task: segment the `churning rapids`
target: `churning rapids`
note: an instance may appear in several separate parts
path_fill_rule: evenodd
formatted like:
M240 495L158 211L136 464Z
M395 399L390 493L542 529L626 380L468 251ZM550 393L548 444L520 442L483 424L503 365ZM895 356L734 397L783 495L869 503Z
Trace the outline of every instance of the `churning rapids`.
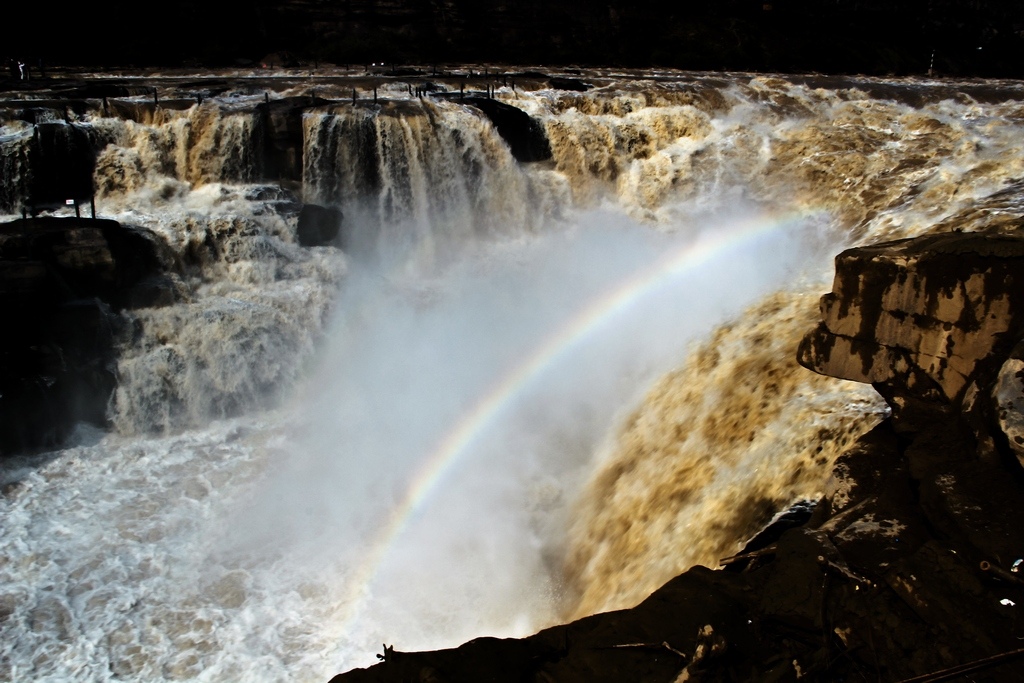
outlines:
M814 376L794 363L797 339L813 327L834 254L845 246L991 222L1024 213L1024 91L1019 84L837 80L597 71L582 76L597 87L582 93L499 83L494 96L539 120L551 145L552 159L520 164L482 113L456 98L411 98L407 83L381 82L376 105L363 80L355 106L345 74L308 78L284 74L247 86L247 74L219 75L217 92L204 88L202 75L152 78L166 100L204 94L201 105L131 109L131 96L67 116L98 150L95 178L100 216L150 228L177 254L206 245L201 268L180 277L184 300L169 307L126 312L138 333L121 351L109 435L82 427L72 448L32 459L8 459L0 508L0 680L324 680L341 670L371 664L383 641L405 650L451 646L478 635L524 635L560 620L633 604L694 563L716 566L789 502L818 496L835 455L877 420L883 406L870 389ZM357 248L300 247L286 190L259 182L257 103L310 92L329 100L304 112L300 200L341 207ZM11 213L32 125L13 119L2 123L0 211Z

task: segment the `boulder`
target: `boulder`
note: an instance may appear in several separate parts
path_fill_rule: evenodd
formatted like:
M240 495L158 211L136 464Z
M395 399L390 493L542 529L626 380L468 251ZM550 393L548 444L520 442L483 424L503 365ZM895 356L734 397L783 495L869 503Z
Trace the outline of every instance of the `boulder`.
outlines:
M549 85L554 89L570 91L583 92L589 90L591 86L578 79L563 77L550 77L548 80Z
M985 236L968 233L947 233L847 250L836 257L836 274L832 292L821 297L822 324L804 340L797 355L800 363L818 373L874 384L885 395L934 402L960 401L973 380L998 370L994 358L1005 358L1024 330L1024 239L1013 235Z
M341 227L343 216L341 211L335 207L327 207L311 204L305 204L299 212L297 227L297 236L299 243L303 246L325 246L335 241L338 236Z
M169 258L158 238L147 230L104 219L37 217L0 224L0 261L7 276L0 283L0 299L7 310L43 307L75 299L98 298L109 303L115 309L127 308L131 288L144 278L161 270Z
M1006 440L1007 445L1022 464L1024 464L1024 342L1019 342L999 369L992 395L994 410L999 427Z

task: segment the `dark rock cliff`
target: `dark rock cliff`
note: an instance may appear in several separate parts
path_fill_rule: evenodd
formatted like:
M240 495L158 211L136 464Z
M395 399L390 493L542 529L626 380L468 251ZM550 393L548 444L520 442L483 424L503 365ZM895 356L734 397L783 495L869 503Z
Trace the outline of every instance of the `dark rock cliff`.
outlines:
M837 461L825 495L807 521L724 561L720 572L698 566L678 576L633 609L596 615L519 640L482 638L447 651L416 653L385 651L381 665L337 676L332 683L383 681L797 681L947 680L932 674L975 673L974 680L1017 681L1024 670L1022 610L1024 600L1024 531L1012 512L1024 504L1024 471L1016 457L1022 439L1024 302L1017 282L1024 239L951 233L850 250L837 257L836 288L822 300L824 323L801 344L800 362L817 371L876 383L894 412Z
M110 220L63 218L32 218L0 225L0 308L3 312L4 333L0 337L0 456L59 445L77 421L106 425L106 406L116 383L114 370L116 342L122 326L117 310L168 304L175 299L174 283L163 276L159 241L144 229L125 226Z
M490 98L473 97L464 99L465 104L472 105L484 113L493 124L496 130L507 143L513 156L519 161L524 162L542 161L552 158L552 153L542 124L518 108Z

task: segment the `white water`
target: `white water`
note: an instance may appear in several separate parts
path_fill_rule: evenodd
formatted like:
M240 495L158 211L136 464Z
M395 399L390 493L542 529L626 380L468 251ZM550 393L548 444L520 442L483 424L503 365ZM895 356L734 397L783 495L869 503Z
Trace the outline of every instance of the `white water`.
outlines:
M12 613L4 624L25 629L10 651L41 680L105 678L108 672L141 679L314 679L351 666L368 664L382 640L408 649L447 646L480 634L525 634L555 618L560 604L557 564L567 510L608 427L660 368L679 362L687 338L756 298L765 286L787 281L810 255L796 244L821 228L814 225L754 240L671 282L587 337L516 396L478 441L436 485L375 572L363 566L390 508L402 498L422 459L489 387L576 313L679 243L699 236L658 235L621 217L588 213L574 229L487 247L437 277L388 280L378 272L348 279L331 341L290 410L160 439L109 437L96 446L72 449L22 482L5 501L6 593ZM711 281L721 288L712 295L687 299L684 294ZM367 586L348 585L349 576L373 579ZM778 251L779 260L761 263L765 251Z
M692 561L710 561L752 521L721 522L710 559L682 552L708 532L670 523L661 558L621 551L622 567L606 558L616 514L704 517L664 505L657 466L622 485L635 496L594 513L585 492L593 472L634 456L618 430L657 376L683 363L694 342L751 304L751 330L738 323L697 353L721 355L703 395L728 395L731 386L760 386L757 335L796 334L827 282L828 258L847 240L917 232L1004 185L1021 167L1019 105L938 102L922 110L842 92L739 78L713 98L659 84L583 98L543 92L513 101L545 120L557 156L550 165L516 165L487 124L455 104L432 105L432 117L369 117L374 130L389 130L397 153L379 158L378 176L403 202L360 196L345 177L316 175L317 158L352 158L331 114L307 116L307 198L340 201L349 218L374 236L376 258L350 261L332 249L295 246L289 221L226 177L221 152L194 153L180 130L182 118L145 125L98 120L116 142L103 153L112 179L101 203L122 220L148 225L182 255L216 244L182 279L190 298L174 307L134 313L143 332L123 359L113 435L61 452L41 467L8 470L17 483L0 498L0 677L12 680L323 680L342 669L370 664L382 641L406 650L454 645L475 635L524 635L570 612L630 603ZM768 410L743 404L740 418L686 398L693 422L717 417L762 427L755 447L737 450L725 487L701 464L708 514L725 515L712 494L752 491L773 502L814 492L819 475L792 482L787 448L810 437L778 428L811 407L813 430L863 429L876 404L843 390L830 394L817 384L778 396ZM486 396L578 316L651 268L667 252L711 243L709 260L667 279L568 347L479 422L477 436L436 479L421 474L431 453ZM676 438L646 440L641 461L685 463ZM752 234L736 227L747 222L775 225L778 210L825 207L789 225ZM404 525L390 526L390 513L422 482L433 482ZM661 380L648 405L697 383L684 373ZM792 307L759 300L779 287L809 292ZM640 408L638 425L682 419L665 407L652 419ZM457 129L464 150L453 156L449 136ZM795 352L761 342L775 355ZM214 118L202 131L227 126Z

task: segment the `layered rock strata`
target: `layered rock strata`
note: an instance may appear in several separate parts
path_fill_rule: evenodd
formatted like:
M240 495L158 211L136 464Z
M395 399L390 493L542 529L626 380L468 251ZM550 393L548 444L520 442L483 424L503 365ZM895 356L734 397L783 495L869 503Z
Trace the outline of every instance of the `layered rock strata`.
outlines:
M884 394L895 398L898 409L908 397L936 403L960 403L975 380L987 381L998 358L1005 358L1024 328L1024 241L1015 237L951 233L848 250L837 256L834 289L821 300L822 323L802 343L798 358L803 365L825 375L872 383Z
M1024 442L1020 406L1024 404L1024 345L1019 345L1024 304L1019 278L1024 239L951 233L849 250L838 257L835 289L822 300L823 323L799 347L800 363L816 371L873 383L889 401L894 413L837 460L825 496L805 523L760 537L741 554L724 560L720 572L698 566L675 578L633 609L594 615L520 640L481 638L450 650L409 654L385 647L381 665L337 676L333 681L685 681L899 680L957 672L977 674L976 680L1015 681L1024 669L1024 621L1024 530L1007 511L1024 506L1024 471L1015 456Z

